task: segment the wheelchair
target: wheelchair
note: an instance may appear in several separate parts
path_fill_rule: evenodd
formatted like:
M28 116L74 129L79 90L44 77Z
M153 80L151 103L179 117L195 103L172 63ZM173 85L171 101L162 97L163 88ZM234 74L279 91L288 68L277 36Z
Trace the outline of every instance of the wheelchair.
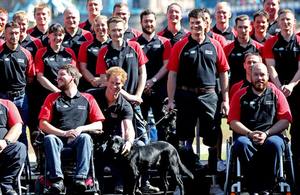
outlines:
M35 143L38 147L38 162L40 163L39 168L42 175L38 177L38 178L35 182L35 195L50 194L56 194L49 190L51 185L48 173L47 162L47 158L44 151L44 139L45 135L41 130L37 135L36 141ZM75 192L72 185L73 178L72 178L75 172L76 166L76 151L71 148L65 147L61 152L61 157L62 169L64 176L65 191L60 193L60 195L71 194L76 194L76 190ZM84 194L100 195L101 193L99 188L99 184L95 176L94 161L93 150L90 161L90 167L89 174L86 180L87 189ZM92 138L100 134L98 131L89 132Z
M295 181L293 164L292 160L291 149L289 140L284 133L284 138L285 150L281 156L279 165L280 165L277 175L277 182L270 194L278 194L293 195L297 192ZM227 167L226 172L226 179L224 185L224 193L227 195L231 195L238 194L236 195L244 194L245 190L243 187L243 175L241 169L241 164L239 160L234 151L234 142L232 136L227 140L226 147L226 163Z

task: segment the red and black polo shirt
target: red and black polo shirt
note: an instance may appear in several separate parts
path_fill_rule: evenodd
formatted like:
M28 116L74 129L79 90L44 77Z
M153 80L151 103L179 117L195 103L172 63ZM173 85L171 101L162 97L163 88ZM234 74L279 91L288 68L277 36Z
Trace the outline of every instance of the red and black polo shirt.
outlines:
M79 24L78 27L79 27L84 30L86 30L92 32L91 29L92 25L89 21L89 19L87 19L87 20Z
M85 93L81 93L78 91L76 95L72 98L70 97L64 92L50 93L52 94L48 95L40 112L39 119L44 119L48 121L52 125L57 128L64 130L68 130L75 129L80 126L86 125L95 122L100 121L104 121L104 117L97 103L92 95Z
M36 38L40 39L44 47L48 46L49 40L48 35L47 37L47 33L48 31L44 33L40 31L37 27L38 26L36 26L32 28L27 30L27 33Z
M177 72L177 87L185 86L190 87L210 88L214 88L216 84L216 74L227 71L229 68L224 52L219 42L206 36L204 41L200 44L190 36L175 44L171 52L171 57L167 65L167 69Z
M175 34L175 35L170 31L168 29L168 25L165 29L157 33L157 35L165 37L169 40L172 46L173 47L176 42L177 44L177 42L182 40L183 37L191 33L186 29L182 27L181 27L180 31Z
M127 30L125 31L123 35L123 40L124 38L127 42L128 41L132 39L141 35L143 33L139 31L128 26Z
M211 31L218 34L222 35L227 41L227 44L229 44L234 41L237 36L237 33L233 27L229 27L226 31L222 32L216 27L216 24L212 29L211 27Z
M42 42L38 39L29 35L28 33L26 37L22 42L19 42L20 45L26 49L32 54L33 58L34 60L36 55L37 50L43 47Z
M124 41L122 46L120 50L118 50L112 47L112 41L104 48L100 49L97 60L96 70L96 74L100 75L101 74L106 74L106 70L111 67L118 66L124 69L127 74L127 79L123 87L125 91L131 94L135 94L138 86L139 76L139 67L140 67L148 62L147 58L140 46L137 42L129 41L128 42Z
M7 47L6 43L4 43L4 44L0 46L0 84L1 82L0 89L0 93L4 93L8 91L19 91L25 89L25 88L27 84L27 77L31 77L35 76L35 69L34 62L32 56L30 52L19 45L18 46L14 51Z
M250 37L257 42L263 45L264 45L266 40L272 37L274 37L267 32L266 36L262 41L258 41L255 36L255 35L254 31L253 33Z
M291 124L292 118L289 106L287 101L282 92L277 89L274 85L267 85L267 88L264 93L259 96L253 93L251 86L243 88L235 93L230 103L230 109L228 117L228 123L234 120L240 121L244 125L251 130L256 130L265 131L272 127L276 122L283 119L287 119Z

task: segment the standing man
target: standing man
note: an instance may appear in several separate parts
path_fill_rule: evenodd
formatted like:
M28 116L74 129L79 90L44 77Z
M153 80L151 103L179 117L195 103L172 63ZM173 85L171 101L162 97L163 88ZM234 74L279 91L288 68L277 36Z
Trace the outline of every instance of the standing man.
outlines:
M183 16L182 14L182 10L181 6L177 3L172 3L168 6L166 15L168 22L168 26L163 30L157 33L160 37L161 36L168 38L171 43L171 44L173 47L175 43L179 41L185 36L190 33L189 32L189 31L181 26L181 20Z
M264 45L265 41L272 36L267 32L267 31L269 24L269 15L266 11L262 11L260 10L256 12L255 12L253 16L254 32L253 33L251 36L252 39Z
M263 3L263 7L264 11L266 11L269 15L269 25L267 31L270 35L276 35L281 29L278 23L278 13L280 9L280 0L264 0Z
M195 136L195 128L197 119L199 118L200 124L200 134L203 138L204 145L215 146L217 141L217 136L218 132L215 129L214 117L216 112L220 112L224 111L224 115L227 115L229 110L228 85L228 75L227 71L229 68L221 45L215 40L209 38L205 33L206 24L204 15L201 9L195 9L190 12L188 16L190 24L191 33L188 38L182 40L175 44L172 50L170 59L167 66L169 71L167 88L168 90L168 98L169 102L166 109L170 113L175 106L173 101L176 100L176 106L178 110L177 115L176 132L181 142L186 141L186 139L191 146ZM216 110L218 98L215 91L217 73L219 75L223 100L221 106L221 110Z
M154 12L148 9L143 11L140 15L141 23L143 34L136 38L132 39L140 44L144 52L149 60L146 64L147 79L145 88L142 96L143 102L141 105L141 109L143 114L143 118L146 119L148 118L148 113L150 108L152 108L153 113L155 121L159 121L163 116L162 112L163 104L164 99L167 97L167 76L168 71L166 68L169 58L172 47L169 40L167 38L159 36L155 33L156 27L156 16ZM160 136L164 134L161 125L157 125L158 135L160 140L164 140L164 138Z
M99 16L102 9L103 9L102 0L87 0L86 10L88 11L89 15L88 19L85 21L79 24L78 26L82 29L89 31L94 34L94 28L93 30L92 25L96 16Z
M234 28L230 27L229 24L229 19L230 19L232 15L230 7L230 4L227 2L221 2L216 5L215 10L214 16L216 20L216 24L215 25L211 30L212 31L223 36L224 36L227 41L228 44L234 41L236 36L237 36L237 33Z
M246 74L244 67L243 69L244 58L245 54L251 52L257 52L262 53L263 45L251 39L249 34L252 28L250 19L247 15L239 15L235 20L235 27L234 27L238 34L236 39L235 40L235 41L224 47L224 51L229 63L231 75L230 78L230 87L241 80L245 78Z
M0 113L2 113L0 116L0 162L1 160L0 167L0 191L4 195L18 195L14 189L15 179L20 171L21 168L25 161L27 154L27 150L24 144L17 141L22 132L22 120L17 108L14 103L9 100L0 99Z
M48 96L45 101L39 116L40 124L39 126L41 130L47 134L44 141L45 153L47 157L47 161L49 172L50 180L52 184L50 191L58 194L64 191L63 174L61 168L60 154L63 147L70 147L77 151L76 166L74 177L74 183L77 193L83 193L86 189L85 181L89 172L90 166L90 161L93 144L91 137L85 132L94 131L98 131L102 132L102 121L104 121L104 117L95 99L89 94L79 92L77 88L80 78L80 74L77 68L70 64L60 67L57 79L58 86L61 92L53 93Z
M298 84L300 77L300 57L299 53L300 49L300 37L296 36L293 32L293 28L296 23L293 12L287 9L283 9L279 14L278 23L280 25L281 31L276 35L265 42L264 54L263 56L269 69L271 81L275 84L277 88L281 90L287 98L294 119L290 129L291 137L291 147L293 155L295 166L295 170L296 182L298 182L298 187L300 182L300 165L299 167L300 159L300 144L299 139L300 135L299 131L300 125L299 120L297 120L300 116L299 112L300 106L299 99L300 91L300 87Z
M96 74L99 74L102 81L106 84L106 70L114 66L118 66L124 69L128 76L128 78L124 84L121 94L131 103L135 110L135 112L141 115L140 105L143 101L141 97L144 90L145 85L147 77L145 64L149 61L138 43L131 41L126 42L123 38L124 30L124 21L119 17L111 17L108 21L108 31L111 38L111 42L105 47L100 50L98 56L96 70ZM143 135L141 140L146 144L150 143L147 135L143 134L146 130L142 120L136 120L137 136Z
M272 86L268 84L268 76L267 67L262 63L257 63L252 67L251 76L251 86L242 89L235 93L230 104L230 110L228 118L228 122L235 135L235 140L234 149L241 162L241 166L245 181L245 186L250 194L268 194L274 189L276 176L277 176L280 159L285 147L282 134L281 132L288 128L290 122L292 122L292 118L287 100L281 92L274 85Z
M73 6L71 6L66 8L63 14L63 19L65 27L65 36L63 41L62 44L64 47L71 48L74 52L76 56L76 60L78 58L78 54L80 46L83 42L93 40L93 36L89 31L81 29L78 26L80 19L80 14L77 8Z
M6 22L7 24L8 17L8 13L4 8L0 8L0 39L4 40L5 42L5 38L3 33L5 28ZM1 44L1 40L0 42Z
M28 117L28 104L27 95L25 91L25 87L33 82L33 79L35 75L35 69L32 56L30 52L19 45L20 27L18 23L11 21L6 24L5 29L4 35L6 39L6 42L0 46L0 68L1 66L0 75L0 98L4 99L8 99L12 101L17 107L19 111L23 121L23 126L21 135L18 140L28 146L27 138L26 133L26 128Z
M40 39L44 47L45 47L48 45L49 41L47 34L50 20L51 20L51 13L49 8L46 4L42 3L37 3L34 9L34 17L36 21L36 26L30 29L28 29L27 33L36 38Z
M129 8L127 4L122 2L121 2L114 4L113 12L113 16L117 16L121 18L124 22L124 33L123 38L127 41L133 38L140 36L142 33L139 31L128 26L129 19L130 17L130 13Z

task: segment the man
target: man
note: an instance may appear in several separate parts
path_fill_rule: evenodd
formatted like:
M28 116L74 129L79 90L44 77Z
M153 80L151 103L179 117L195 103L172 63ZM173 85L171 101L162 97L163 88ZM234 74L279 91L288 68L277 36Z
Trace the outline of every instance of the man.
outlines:
M160 37L161 36L168 38L170 41L172 46L174 46L175 43L179 41L185 36L190 33L189 32L189 31L181 26L181 20L183 16L182 14L182 10L181 6L177 3L172 3L168 6L166 15L168 22L168 26L163 30L157 33Z
M175 57L169 59L167 67L169 71L167 87L169 101L166 110L171 112L174 107L174 100L176 100L176 106L178 110L177 115L176 132L181 142L186 141L186 139L191 146L195 136L195 129L197 118L200 120L200 134L203 138L204 145L215 146L217 139L217 133L215 129L214 119L215 113L225 111L224 115L228 114L229 105L228 92L228 75L227 71L229 68L221 45L215 40L209 38L205 33L206 24L203 12L199 9L195 9L190 12L188 16L190 23L191 35L175 44L170 55ZM216 74L219 74L223 101L221 105L221 110L216 110L218 97L215 92L216 78Z
M3 34L5 27L6 24L8 19L8 13L4 8L0 8L0 39L4 40L5 42L5 38Z
M257 63L252 67L251 76L251 86L242 89L235 93L230 104L230 110L228 118L228 122L235 134L235 142L234 149L241 162L241 166L245 180L245 185L249 193L254 195L263 194L268 194L275 186L275 180L277 173L281 156L284 150L284 145L283 136L281 132L288 128L290 122L292 122L292 118L287 100L281 92L274 86L268 85L268 79L269 75L267 71L267 67L262 63ZM272 102L271 104L267 102Z
M229 95L229 100L230 102L232 98L235 93L236 92L241 89L243 88L251 85L251 70L254 64L258 63L262 63L262 58L260 54L256 52L250 52L245 55L245 61L243 65L244 68L246 72L246 78L235 84L231 87Z
M145 64L149 61L138 43L131 41L126 42L123 38L124 30L124 22L121 18L117 17L111 17L108 21L108 32L111 38L111 42L104 48L100 49L97 60L96 73L100 75L101 80L106 84L106 70L114 66L118 66L124 69L127 74L128 74L128 78L124 84L121 94L134 106L135 112L141 115L140 106L139 106L143 101L141 97L144 90L145 85L147 76L146 75L146 69ZM142 119L138 118L141 120L136 120L137 136L143 135L141 139L145 144L149 143L148 137L143 133L146 131L143 123Z
M40 39L44 47L48 46L49 40L47 36L48 27L51 18L51 14L50 9L47 5L48 4L40 3L39 3L35 5L34 12L34 17L36 21L36 26L30 29L28 29L27 33L36 38Z
M235 22L235 27L234 27L237 32L237 37L235 41L224 47L224 51L228 61L230 68L231 75L230 78L230 87L241 80L245 78L246 73L244 69L243 68L244 57L246 53L253 52L257 52L262 53L263 45L251 39L249 34L251 30L252 26L250 24L250 18L246 15L240 15L236 17Z
M78 58L78 54L80 46L83 42L93 40L93 36L89 31L81 29L78 26L80 18L80 14L77 8L73 6L71 6L66 8L63 14L63 19L65 27L65 36L62 44L64 47L71 48L74 52L76 56L76 60Z
M80 74L77 68L70 64L60 67L57 78L58 86L61 92L53 93L48 96L45 101L39 116L40 123L39 126L41 130L47 134L44 141L45 153L47 157L47 161L49 172L50 180L52 184L50 191L58 194L64 190L64 185L63 181L64 177L61 168L60 151L65 147L69 147L77 151L76 166L74 177L74 183L77 193L83 193L86 189L85 180L89 172L90 166L90 161L93 144L91 137L86 133L90 131L100 131L102 134L102 122L104 118L95 99L89 94L79 92L77 88L80 78Z
M96 16L99 16L102 9L103 9L102 0L87 0L86 10L88 11L89 15L87 20L79 24L78 26L82 29L92 32L94 35L94 28L93 30L92 25Z
M118 67L111 67L106 71L107 87L98 89L94 89L87 91L92 94L98 103L100 107L104 112L105 120L103 124L103 131L105 132L102 136L102 140L107 140L109 136L118 135L122 137L126 140L122 153L124 154L130 151L133 144L139 146L145 144L140 141L134 142L135 133L134 128L132 122L133 116L133 112L132 107L128 101L122 96L120 92L127 78L127 74L122 68ZM104 160L102 158L108 158L108 165L110 166L116 181L114 193L123 193L123 180L122 175L120 171L121 165L119 160L114 160L111 156L107 156L103 157L102 153L102 156L98 155L98 159L100 162ZM144 180L148 178L143 174L141 186L140 190L144 193L149 192L157 192L160 190L158 188L151 186L149 182ZM103 174L103 165L99 164L102 169L97 171L98 174L100 174L98 178L102 180ZM108 155L110 154L103 154Z
M296 181L300 182L298 177L300 176L300 152L299 148L300 146L299 139L300 135L299 132L300 124L298 119L300 115L299 113L300 105L298 98L300 94L300 88L298 84L300 77L300 57L299 53L300 49L300 37L296 36L293 32L293 28L296 23L293 12L287 9L283 9L279 14L278 23L280 26L281 31L276 35L265 42L264 54L263 57L265 60L269 70L271 80L284 94L286 96L290 106L293 118L295 119L291 125L291 144L294 162L295 164L295 171Z
M228 44L234 41L237 35L236 30L229 26L229 18L230 20L232 13L231 15L230 4L227 2L221 2L216 5L215 10L214 16L216 20L216 24L215 25L211 30L212 31L223 36L224 36L227 41Z
M154 12L146 8L140 15L140 23L142 27L143 33L138 37L130 40L138 42L141 46L149 61L146 63L147 79L144 91L142 96L143 102L141 105L142 114L144 119L148 119L148 113L151 107L154 117L155 121L159 121L163 116L162 112L163 104L164 99L167 97L167 86L166 86L168 70L166 68L169 58L172 47L169 40L164 37L159 36L155 33L156 27L156 16ZM159 124L156 127L158 131L158 140L166 140L161 136L164 130Z
M6 24L5 29L4 35L6 39L6 42L0 46L0 84L0 98L4 99L8 99L12 101L17 107L19 111L23 121L23 126L21 135L18 140L28 146L27 138L26 133L26 128L28 117L28 104L27 95L25 91L25 87L33 82L33 79L35 75L35 69L32 56L30 52L19 45L20 27L18 23L11 21Z
M117 16L124 20L124 34L123 38L127 41L133 38L137 37L141 35L141 32L128 26L129 19L130 17L130 13L129 8L127 4L122 2L121 2L114 4L113 12L113 16Z
M255 12L253 16L254 31L252 35L251 36L252 39L264 45L265 41L271 36L267 31L269 23L269 15L266 11L262 11L258 10L260 11Z
M22 143L18 142L17 140L22 132L22 120L20 115L15 105L9 100L0 99L0 112L2 113L0 116L0 162L1 160L0 169L0 192L5 195L18 195L14 189L15 179L20 171L21 168L25 161L27 155L27 151L26 146Z
M280 9L280 0L264 0L263 3L263 7L264 11L266 11L269 15L269 25L267 31L270 35L276 35L281 29L278 23L278 13Z

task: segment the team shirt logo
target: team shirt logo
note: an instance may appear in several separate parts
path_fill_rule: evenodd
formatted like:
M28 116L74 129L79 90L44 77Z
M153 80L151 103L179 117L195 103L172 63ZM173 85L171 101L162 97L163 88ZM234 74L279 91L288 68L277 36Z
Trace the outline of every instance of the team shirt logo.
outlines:
M10 59L9 58L5 58L5 61L10 61Z
M117 118L119 116L117 114L113 113L111 113L111 117L113 118Z
M146 45L141 45L139 46L143 49L145 46Z
M84 42L82 41L77 41L77 44L80 45Z
M293 51L294 51L298 52L299 50L299 48L295 47L293 47Z
M194 50L189 53L194 54L197 52Z
M213 51L211 50L205 50L205 54L209 55L213 55Z
M23 59L17 59L17 62L20 63L24 63L26 61Z
M0 110L0 114L2 115L3 114L3 110Z
M157 44L156 44L152 46L154 47L152 48L161 48L161 45Z
M133 53L128 53L130 54L126 54L126 58L134 57Z
M80 105L78 105L78 109L81 110L86 110L86 106Z
M265 104L268 105L273 105L274 103L275 102L268 100L270 101L266 101Z

